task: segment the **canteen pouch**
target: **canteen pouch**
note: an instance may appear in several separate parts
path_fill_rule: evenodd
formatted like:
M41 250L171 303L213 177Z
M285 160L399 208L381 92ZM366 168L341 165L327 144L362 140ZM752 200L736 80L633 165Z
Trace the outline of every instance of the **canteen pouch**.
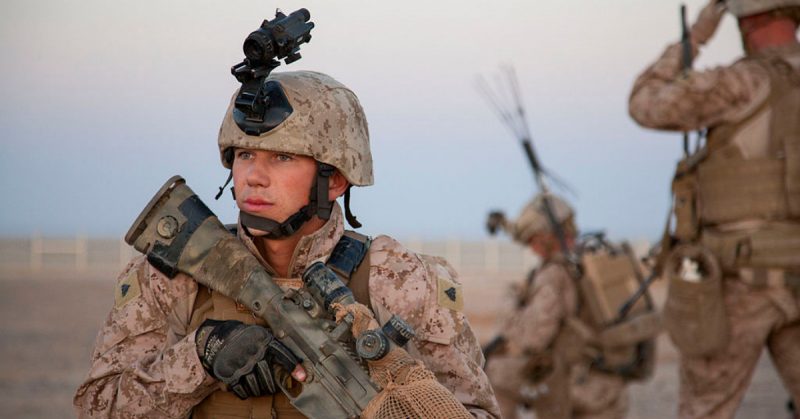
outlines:
M729 329L724 305L722 275L718 262L707 248L697 245L690 244L677 246L668 258L665 272L669 282L668 296L664 308L663 320L664 326L673 342L684 356L704 356L723 348L729 340ZM701 278L696 283L681 277L681 269L687 259L697 263L697 271Z

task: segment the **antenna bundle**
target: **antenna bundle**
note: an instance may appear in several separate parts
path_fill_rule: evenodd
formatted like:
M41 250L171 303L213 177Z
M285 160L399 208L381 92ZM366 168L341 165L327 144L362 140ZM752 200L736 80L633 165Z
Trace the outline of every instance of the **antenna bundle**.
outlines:
M538 187L542 193L549 193L549 189L544 181L543 176L547 177L560 188L575 196L573 189L552 172L542 166L533 149L531 132L528 123L524 105L521 98L519 82L515 69L509 65L499 67L501 72L494 77L494 89L483 75L477 78L477 88L489 107L493 110L498 118L510 131L515 138L520 141L532 166Z

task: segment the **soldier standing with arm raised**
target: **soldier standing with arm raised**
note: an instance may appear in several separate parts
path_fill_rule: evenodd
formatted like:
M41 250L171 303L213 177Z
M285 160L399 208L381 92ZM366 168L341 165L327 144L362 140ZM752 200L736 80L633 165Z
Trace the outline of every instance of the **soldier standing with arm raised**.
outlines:
M796 403L800 401L800 237L800 45L796 36L800 15L800 0L713 0L704 7L691 29L690 45L694 54L712 37L726 9L737 18L746 56L729 66L683 73L681 44L672 44L635 82L628 105L631 116L641 125L649 128L680 131L708 130L706 145L679 163L673 187L676 226L665 241L670 289L665 311L665 324L681 354L679 417L684 418L732 418L745 392L762 349L766 345L784 383ZM707 290L709 298L699 302L690 290ZM714 331L703 338L695 332L702 330Z

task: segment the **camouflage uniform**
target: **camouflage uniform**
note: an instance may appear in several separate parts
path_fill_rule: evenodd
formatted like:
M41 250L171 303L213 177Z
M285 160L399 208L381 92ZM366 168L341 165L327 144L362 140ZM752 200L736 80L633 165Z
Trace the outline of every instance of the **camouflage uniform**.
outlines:
M81 417L187 417L199 403L221 386L202 368L195 349L194 330L189 328L199 285L183 274L169 280L140 257L132 261L119 277L114 308L98 336L88 377L78 390L74 402ZM484 358L463 312L440 306L437 280L425 269L418 256L387 236L377 236L370 247L370 298L379 322L386 322L386 313L394 313L406 319L417 331L417 336L409 346L409 352L435 373L438 380L448 389L477 417L499 417L499 410L487 378L482 369ZM299 278L308 264L315 260L328 256L344 231L341 210L336 204L332 217L322 229L302 238L297 247L289 271L293 279L279 279L278 283L288 287L301 285ZM267 269L272 270L259 255L251 239L243 233L239 238L262 262Z
M504 321L503 334L507 342L502 352L492 356L487 366L487 373L494 387L504 418L516 417L516 408L526 401L518 395L519 390L533 385L524 372L532 357L553 351L558 336L563 330L568 317L578 316L579 294L574 282L561 263L546 263L535 272L530 287L524 287L518 295L520 304ZM588 368L588 364L578 362L569 368L569 395L570 411L552 412L536 411L538 418L562 417L585 418L623 418L628 407L627 392L624 380L620 376L604 373Z
M572 336L567 324L578 319L587 320L581 296L560 252L543 261L542 266L530 273L529 280L515 290L516 298L513 310L504 319L501 335L504 341L502 348L493 354L487 364L487 373L494 387L504 418L515 418L518 406L531 404L538 418L619 418L624 416L628 406L626 386L622 377L589 368L590 357L585 356L583 343L567 343L567 336ZM521 244L528 245L536 235L552 230L550 223L545 215L543 195L539 195L526 205L515 221L507 221L502 213L491 214L488 222L491 232L493 224L499 225ZM570 230L574 229L572 208L559 197L551 195L548 199L555 219ZM547 365L555 365L544 377L532 372L544 360ZM545 392L539 390L545 385L550 396L541 397ZM568 231L567 235L574 235L575 231Z
M787 279L800 269L800 258L796 250L776 263L775 255L792 250L785 245L776 246L771 256L757 261L757 254L745 255L720 244L725 237L736 237L741 242L773 230L800 239L800 218L796 208L781 215L775 213L775 208L758 208L758 204L772 200L753 198L755 193L782 193L782 183L790 185L799 178L794 168L800 163L796 152L779 150L778 142L800 137L800 124L784 124L783 138L774 132L774 117L785 115L796 121L800 94L800 45L791 45L748 56L727 67L719 67L704 71L691 71L682 78L681 45L676 43L668 47L661 57L637 78L630 97L630 114L641 125L655 129L691 131L708 127L707 156L700 164L699 230L695 241L711 249L720 262L724 277L722 292L730 336L725 348L707 356L682 356L680 366L680 392L679 415L683 418L732 418L743 397L763 348L767 347L784 383L796 402L800 401L800 293L788 286ZM716 165L724 164L727 158L737 162L727 174L728 193L705 193L702 176ZM761 174L753 171L760 165L770 161L783 161L786 179L754 182ZM730 199L722 210L742 210L745 215L722 217L712 211L709 201L714 199ZM695 54L707 38L697 39L693 32L692 45ZM798 195L790 186L783 200L790 202ZM784 107L793 100L795 106Z
M267 417L290 418L302 417L282 393L239 400L203 369L196 350L195 331L206 319L231 320L264 326L263 322L231 299L209 290L183 274L170 281L142 258L134 260L119 278L114 308L98 336L88 377L73 400L81 416L146 417ZM232 169L235 149L262 150L314 158L318 170L309 193L309 203L283 221L240 211L239 238L271 275L278 276L256 246L256 240L244 231L269 233L273 241L303 233L294 249L285 271L290 278L274 278L280 287L302 287L301 274L315 261L328 258L344 233L343 219L358 227L348 208L349 186L371 186L373 174L366 116L354 92L328 75L307 71L273 73L261 83L259 92L268 96L249 102L261 105L248 110L259 113L262 125L237 108L237 95L249 95L241 89L233 96L221 126L218 143L222 166ZM410 355L423 362L447 391L477 418L499 416L499 409L482 366L485 360L462 310L463 303L456 273L444 262L410 252L388 236L375 237L369 249L369 300L378 322L385 323L393 313L403 318L416 330L416 336L407 346ZM330 200L329 178L335 170L347 179L344 216L338 204ZM236 191L238 199L247 195L248 182L238 183L233 169L230 178L245 189ZM315 216L315 229L300 229Z

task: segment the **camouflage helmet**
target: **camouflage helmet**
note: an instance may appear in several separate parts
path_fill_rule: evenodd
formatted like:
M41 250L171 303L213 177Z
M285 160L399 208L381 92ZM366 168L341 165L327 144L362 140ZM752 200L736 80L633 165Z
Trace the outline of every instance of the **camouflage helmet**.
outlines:
M524 244L528 243L532 237L536 234L547 232L552 230L545 210L544 203L545 195L539 194L524 207L517 219L508 223L507 227L514 240ZM557 223L563 223L570 219L574 214L573 209L561 198L550 193L547 197L553 209Z
M226 150L232 147L266 150L308 156L337 168L351 185L366 186L373 184L373 171L366 117L357 97L351 90L328 75L310 71L272 73L266 80L279 82L293 110L277 127L258 135L247 135L236 123L233 116L235 93L227 110L219 132L218 143L222 164L227 168L231 168L231 163L226 157Z
M729 12L738 18L783 8L800 7L800 0L725 0L725 4Z

